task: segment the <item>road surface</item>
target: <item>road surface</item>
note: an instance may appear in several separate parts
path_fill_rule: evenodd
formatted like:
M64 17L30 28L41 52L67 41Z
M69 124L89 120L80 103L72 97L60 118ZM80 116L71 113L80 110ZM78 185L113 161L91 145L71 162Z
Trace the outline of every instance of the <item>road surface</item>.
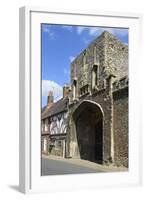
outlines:
M42 176L47 175L53 175L70 174L74 174L87 173L91 173L102 172L104 171L93 169L88 167L76 165L76 164L66 162L59 160L54 160L46 158L42 158L42 162L41 163L42 167L41 174Z

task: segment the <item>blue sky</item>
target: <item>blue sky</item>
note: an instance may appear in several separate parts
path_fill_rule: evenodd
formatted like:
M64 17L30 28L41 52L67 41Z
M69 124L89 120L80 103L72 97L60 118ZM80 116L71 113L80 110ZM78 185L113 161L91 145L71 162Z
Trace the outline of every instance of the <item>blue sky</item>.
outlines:
M61 25L45 24L41 24L41 36L42 34L41 43L41 49L42 61L41 65L42 69L42 107L46 105L48 91L53 91L54 95L54 100L56 101L62 97L62 88L65 83L70 83L70 64L73 59L83 50L97 37L105 30L109 31L125 44L128 44L128 29L110 28L97 27L79 26Z

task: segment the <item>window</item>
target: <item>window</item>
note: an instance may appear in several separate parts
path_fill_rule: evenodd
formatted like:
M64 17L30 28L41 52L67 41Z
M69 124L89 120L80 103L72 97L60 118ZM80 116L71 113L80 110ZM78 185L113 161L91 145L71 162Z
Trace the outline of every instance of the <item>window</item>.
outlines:
M42 131L45 131L45 120L43 118L42 123Z
M45 130L43 131L48 131L48 119L45 119L45 123L44 121L45 125L44 124L45 127L44 128Z
M87 68L87 63L86 50L85 50L83 54L83 66L84 72Z
M75 79L73 82L73 100L76 99L77 95L77 81Z
M48 139L44 138L44 149L43 149L45 153L47 150L47 140Z
M99 75L99 67L96 65L94 65L92 71L92 89L96 89L98 85Z
M77 77L77 67L75 63L73 69L74 73L73 71L74 74L74 77Z
M55 150L60 150L60 149L62 145L62 144L61 140L55 140Z
M94 48L94 63L97 63L97 49L95 45Z
M81 88L80 87L80 92L81 96L87 94L89 92L89 88L88 84L84 86Z
M103 88L106 89L106 85L107 83L106 79L104 79L103 84Z

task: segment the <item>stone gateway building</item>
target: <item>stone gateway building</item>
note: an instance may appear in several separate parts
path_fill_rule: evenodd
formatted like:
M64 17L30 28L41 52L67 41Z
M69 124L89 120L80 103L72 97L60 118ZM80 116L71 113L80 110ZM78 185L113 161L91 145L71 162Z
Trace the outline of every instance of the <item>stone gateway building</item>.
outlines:
M109 32L105 31L97 38L82 52L77 56L71 64L71 87L68 95L69 101L68 100L67 117L66 142L65 153L66 157L83 159L102 164L113 164L117 166L123 166L128 167L128 46L124 44Z

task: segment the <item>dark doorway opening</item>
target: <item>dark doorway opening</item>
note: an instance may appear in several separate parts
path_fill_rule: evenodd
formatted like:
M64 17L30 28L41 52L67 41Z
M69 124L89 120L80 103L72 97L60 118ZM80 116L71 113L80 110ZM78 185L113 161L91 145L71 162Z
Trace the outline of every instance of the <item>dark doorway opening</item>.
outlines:
M95 126L95 161L99 162L97 163L102 163L103 157L102 158L103 152L103 137L102 139L103 135L102 132L103 132L102 128L103 124L102 120L99 120L97 124Z
M87 160L98 163L102 163L103 159L103 115L101 109L97 104L87 101L83 101L75 111L73 116L74 118L76 128L76 132L78 147L81 160L82 159Z

